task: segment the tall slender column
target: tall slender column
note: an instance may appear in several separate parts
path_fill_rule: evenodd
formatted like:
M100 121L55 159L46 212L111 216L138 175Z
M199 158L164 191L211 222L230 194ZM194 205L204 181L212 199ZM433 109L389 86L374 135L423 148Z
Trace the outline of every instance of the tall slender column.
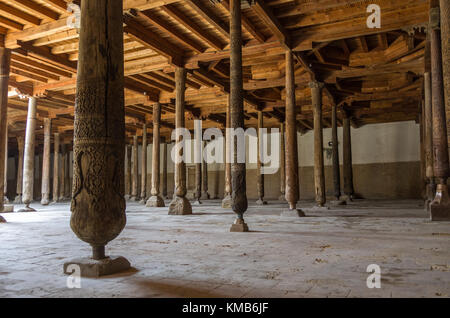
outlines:
M448 147L446 119L442 61L439 9L439 4L435 1L431 1L430 19L431 61L432 87L432 114L433 136L434 172L437 184L436 195L430 205L431 221L450 220L450 199L448 191L447 179L450 175ZM447 72L444 77L450 76ZM447 68L443 71L449 71Z
M287 49L286 54L286 109L285 113L286 136L286 150L285 154L286 174L286 199L289 204L289 210L282 213L282 216L297 216L301 217L305 216L304 212L296 208L296 205L299 199L299 185L298 160L296 116L297 112L295 103L295 82L294 71L293 52Z
M134 135L133 138L132 154L133 158L132 163L132 174L131 193L131 200L134 201L138 201L138 139L137 135Z
M36 113L37 99L34 97L30 97L28 104L28 111L26 128L26 132L24 154L23 181L23 196L22 200L25 205L24 209L19 210L19 212L31 212L35 210L29 206L33 199L34 172L35 150L35 139L36 117Z
M70 154L70 144L66 144L66 153L64 158L65 162L65 165L63 181L65 185L64 187L65 191L64 190L63 197L64 199L68 199L71 197L70 178L70 169L71 165Z
M257 205L265 205L268 203L264 199L264 174L262 173L263 165L261 158L263 154L263 137L262 130L264 126L263 123L263 116L262 111L258 111L257 133L257 137L258 141L257 146L257 189L258 199L256 202Z
M281 122L280 127L280 192L281 194L278 199L280 201L286 201L285 193L286 185L286 180L285 159L286 161L285 152L285 124Z
M3 181L4 183L5 166L8 164L5 160L5 156L7 149L6 145L7 139L7 122L8 88L10 68L10 60L11 54L9 49L4 48L0 48L0 119L1 117L0 124L0 211L3 211L4 207L4 198L5 194ZM0 216L0 222L6 222L4 218Z
M59 179L60 183L59 192L59 201L63 201L64 200L65 186L65 175L66 155L67 151L66 144L62 143L64 144L61 144L61 149L60 164L61 166L59 171L60 171Z
M202 197L202 168L203 156L202 147L203 143L202 138L201 129L201 120L194 120L194 151L195 173L195 185L194 200L195 200L193 204L198 205L203 203L201 201Z
M18 204L22 203L23 183L23 170L24 150L25 138L23 135L17 137L18 151L18 158L17 173L16 196L14 200L14 203Z
M424 137L425 159L426 167L425 171L427 180L426 193L425 210L429 211L429 204L433 201L435 194L436 187L434 181L433 158L433 133L432 120L433 122L432 113L432 106L431 83L431 72L425 72L424 75L425 106L424 113L424 125L425 130Z
M125 199L128 200L131 198L132 186L132 168L131 170L132 163L131 165L132 157L132 146L127 144L126 147L126 153L127 157L126 166L126 174L125 174L127 179L126 182L126 192Z
M231 208L232 199L231 194L232 194L231 173L231 139L230 128L231 124L230 107L230 100L228 97L228 103L226 111L226 120L225 143L225 196L222 202L222 207L227 209Z
M140 203L142 204L146 204L147 195L146 191L147 185L147 125L145 122L143 125L143 133L142 137L143 139L142 144L141 165L141 196L140 194L141 199Z
M7 196L7 180L8 162L8 128L6 128L5 145L5 150L4 175L4 204L8 204L9 202L9 200Z
M444 85L444 89L445 105L446 115L447 121L450 117L450 1L446 0L440 0L440 15L441 37L442 45L441 43L442 53L442 65ZM450 130L447 128L447 135L448 143L450 146Z
M210 199L210 195L208 191L208 168L207 163L203 157L201 166L202 170L202 176L201 181L202 185L201 190L202 190L201 197L202 200L206 200ZM206 141L204 141L204 147L206 147Z
M185 119L184 115L185 101L185 93L186 69L182 67L177 67L175 71L176 93L176 112L175 116L176 136L176 143L175 147L179 147L177 150L180 158L183 158L184 146L185 142L182 135L181 128L185 128ZM181 215L192 214L192 208L190 203L186 197L187 190L186 187L186 169L184 160L178 160L180 161L175 163L175 174L174 178L175 182L175 191L173 199L169 206L169 214L174 215Z
M324 168L323 147L323 135L322 112L322 93L323 83L315 81L309 83L311 89L312 103L313 108L314 124L314 170L315 192L315 199L318 207L323 207L326 201L325 184Z
M354 193L353 181L352 160L351 139L351 135L350 118L347 113L344 112L343 121L343 166L344 188L344 192L348 200L352 201Z
M41 202L42 205L49 205L50 189L50 169L51 135L51 118L44 118L44 142L43 157L42 178L41 191L42 195Z
M153 105L153 132L152 165L152 178L151 197L147 200L146 205L148 207L163 207L165 206L163 198L160 195L160 126L161 110L161 106L159 102Z
M68 266L76 262L80 267L82 276L99 276L113 273L129 268L130 264L124 257L105 257L105 245L119 235L126 223L124 192L124 155L125 138L123 36L123 1L97 0L96 1L81 1L81 21L79 39L79 54L77 80L74 131L74 159L71 227L78 237L92 246L92 259L78 260L64 264L65 273Z
M60 164L60 134L58 133L54 133L54 150L53 163L54 161L53 168L53 202L55 203L59 201L59 190L60 182L59 180L60 176L60 172L59 168Z
M332 157L333 179L333 188L334 196L335 200L331 201L331 204L336 205L346 205L346 200L341 200L340 171L339 146L338 134L337 113L337 107L334 103L332 106Z
M242 36L241 13L241 0L230 0L230 12L231 16L230 31L230 100L231 126L235 131L239 128L244 129L243 89L242 58ZM233 155L231 167L232 185L232 209L237 214L237 218L230 228L230 232L248 232L248 227L244 220L243 215L248 207L248 203L246 193L246 167L245 163L238 162L238 141L232 140Z
M164 139L164 141L162 145L163 158L162 169L162 175L161 190L163 200L168 198L167 187L167 143Z

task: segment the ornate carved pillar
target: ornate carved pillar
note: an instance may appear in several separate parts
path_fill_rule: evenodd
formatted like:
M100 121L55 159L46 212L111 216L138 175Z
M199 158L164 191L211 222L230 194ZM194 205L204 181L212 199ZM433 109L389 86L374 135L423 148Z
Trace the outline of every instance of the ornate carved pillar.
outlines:
M34 172L35 150L35 137L36 117L36 113L37 99L34 97L30 97L28 104L28 110L25 141L24 156L23 179L23 196L22 200L25 205L24 209L19 210L19 212L31 212L35 210L29 206L33 199Z
M225 196L222 202L222 207L227 209L231 208L232 199L231 195L232 191L231 176L231 150L232 144L231 146L230 129L231 125L230 106L230 100L228 97L228 103L226 113L226 119L225 142Z
M432 1L430 7L431 63L432 85L432 119L433 133L434 175L437 183L436 196L430 205L431 221L450 220L450 199L448 189L447 180L450 174L447 133L444 90L442 60L439 8L438 2ZM449 74L447 72L444 76L448 78ZM445 67L444 71L449 71ZM448 9L445 13L449 14Z
M59 193L60 179L59 181L60 175L60 168L59 170L60 162L60 134L58 133L54 133L54 152L53 163L54 161L53 170L53 202L55 203L59 201Z
M161 186L162 190L161 191L163 200L168 198L167 187L167 141L166 143L165 139L162 145L163 158L162 171L162 182Z
M79 52L74 130L74 157L71 228L79 238L92 246L92 259L80 259L64 264L65 273L68 266L75 263L81 267L81 276L98 276L110 274L129 268L130 264L124 257L105 257L105 245L119 235L126 223L124 191L124 153L125 139L123 37L123 1L115 0L81 1L81 20Z
M4 204L8 204L9 202L9 200L7 196L7 180L8 162L8 126L6 129L5 144L4 171L4 201L3 199ZM6 120L7 122L7 117Z
M51 118L44 118L44 142L43 157L42 176L41 195L42 193L41 204L44 205L48 205L50 198L50 163L51 141Z
M263 140L262 129L264 128L263 121L263 116L262 111L258 111L257 132L257 140L258 138L257 147L257 189L258 199L256 202L257 205L265 205L268 203L264 199L264 175L262 172L263 164L261 161L261 157L263 154Z
M160 195L160 125L161 111L161 107L160 103L155 103L153 106L153 137L152 160L152 178L151 197L147 200L146 205L148 207L163 207L165 206L163 198Z
M63 196L64 200L69 199L70 199L71 195L70 180L70 169L71 165L70 154L70 144L66 144L66 153L64 159L65 161L65 165L63 181L65 185L64 187L65 191L64 190Z
M285 153L285 124L281 122L280 127L280 191L281 195L280 195L278 200L284 202L286 201L285 194L286 185L286 181L285 160L286 160Z
M346 112L344 112L343 121L343 166L344 188L344 192L348 200L352 201L354 193L353 181L352 160L351 139L351 135L350 118Z
M138 139L137 135L134 135L133 138L132 154L133 158L132 163L132 171L131 196L131 200L133 201L137 201L139 200L138 191Z
M338 134L337 111L337 107L334 103L332 106L332 160L333 176L334 196L335 200L330 203L336 205L346 205L346 201L341 199L340 173L339 145Z
M142 144L141 165L141 196L140 194L141 199L140 203L142 204L146 204L147 194L146 195L147 181L147 124L143 123L143 133L142 137L143 139Z
M442 63L444 86L445 108L447 121L450 117L450 1L446 0L440 0L440 15L441 37L442 45L441 43L442 53ZM450 131L448 128L447 133L448 144L450 144Z
M326 201L325 184L324 168L323 147L323 135L322 112L322 89L325 84L315 81L309 83L311 89L312 103L313 108L314 124L314 170L315 192L315 199L318 207L323 207Z
M187 189L186 188L186 169L184 160L175 163L175 174L174 178L175 182L175 191L173 199L169 206L169 215L181 215L192 214L192 208L190 203L186 196ZM184 114L186 71L186 69L182 67L177 67L175 71L176 93L176 117L175 121L176 131L176 146L174 147L180 146L185 143L180 129L185 127L185 114ZM177 153L182 156L184 151L180 148Z
M424 113L424 128L425 132L424 135L425 161L426 167L425 171L427 180L426 193L425 210L429 211L429 205L433 200L435 196L436 185L434 180L433 159L433 133L432 120L433 122L432 113L432 105L431 82L431 72L425 72L424 75L425 106Z
M132 174L131 164L132 158L132 146L127 144L126 147L126 153L127 157L126 166L126 192L125 199L128 200L131 198L132 178L131 174Z
M7 149L6 145L7 141L7 122L8 88L10 68L10 60L11 54L9 49L4 48L0 48L0 119L1 117L0 124L0 211L3 211L4 207L4 201L5 193L4 189L5 175L5 167L7 164L5 157ZM6 222L4 218L0 216L0 222Z
M210 195L208 192L208 169L207 162L206 162L203 157L201 166L202 170L202 179L201 177L202 189L201 198L202 200L206 200L210 199ZM206 147L206 141L204 141L204 147Z
M299 197L298 149L297 148L297 124L296 115L297 113L295 101L295 84L294 69L293 52L289 48L286 52L286 117L285 121L286 129L286 150L285 154L286 158L285 162L286 166L286 199L289 205L289 210L283 212L282 216L296 216L301 217L305 216L304 212L296 207Z
M231 16L230 31L230 99L231 127L235 130L239 128L244 129L243 89L242 58L242 37L241 14L241 0L230 0L230 12ZM232 210L236 213L237 217L230 229L231 232L248 232L248 227L244 220L243 215L247 209L248 203L246 193L246 163L238 163L238 148L237 141L233 139L232 144L234 156L231 166L232 186Z
M18 159L17 174L16 195L15 200L14 198L14 203L19 204L23 203L22 202L23 184L23 168L24 150L25 138L23 135L17 137L18 151Z

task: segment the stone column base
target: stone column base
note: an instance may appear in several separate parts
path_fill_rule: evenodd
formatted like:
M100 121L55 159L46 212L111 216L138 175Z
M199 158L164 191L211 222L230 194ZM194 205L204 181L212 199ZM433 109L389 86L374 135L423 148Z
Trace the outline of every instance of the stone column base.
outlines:
M231 209L232 200L231 195L227 194L222 201L222 208L227 209Z
M350 195L343 195L341 198L341 199L346 201L348 202L352 202L354 200L354 196L352 195L348 196Z
M247 225L243 219L241 219L237 218L230 228L230 232L248 232L249 230L248 226Z
M47 195L43 195L42 198L41 202L40 203L45 206L49 204L50 202Z
M334 206L338 206L347 205L347 201L342 199L338 199L340 200L334 200L330 201L330 205Z
M448 191L448 185L438 184L437 186L435 199L431 202L429 206L431 221L450 221L450 199Z
M290 217L288 218L296 217L294 218L302 217L306 217L306 215L303 210L299 209L285 209L287 210L283 210L280 215L282 217Z
M0 223L6 223L6 221L1 215L0 218Z
M203 200L209 200L210 198L210 197L209 193L205 192L204 191L201 195L200 199Z
M257 205L267 205L268 204L267 201L260 199L259 198L256 202Z
M2 212L1 210L0 212L3 213L9 213L14 212L14 206L12 205L4 205Z
M80 272L80 277L98 277L107 275L111 275L117 273L130 269L130 265L129 261L125 258L121 256L111 256L100 260L95 260L91 258L83 258L75 259L71 261L64 263L64 273L70 275L76 273L78 265Z
M165 207L165 204L163 199L159 196L151 196L147 201L146 203L146 207Z
M18 210L18 212L36 212L36 210L28 206L27 206L23 208Z
M17 204L21 204L22 202L22 195L17 195L15 198L13 203Z
M192 208L190 203L188 199L184 197L180 197L176 196L175 197L172 201L169 206L169 210L168 214L171 215L188 215L192 214Z
M141 197L141 201L140 199L139 204L147 205L146 204L147 201L149 201L144 198L146 197Z
M194 205L202 205L203 204L200 200L196 200L191 204Z

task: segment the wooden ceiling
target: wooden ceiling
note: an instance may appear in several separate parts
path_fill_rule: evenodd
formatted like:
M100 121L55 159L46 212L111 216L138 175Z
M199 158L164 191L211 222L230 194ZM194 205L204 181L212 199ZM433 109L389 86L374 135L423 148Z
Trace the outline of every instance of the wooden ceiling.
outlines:
M296 98L299 109L298 128L302 133L313 128L310 88L307 83L313 78L325 82L323 119L325 127L331 127L331 105L335 103L351 113L354 128L367 124L411 120L417 120L422 96L422 79L424 64L429 1L423 0L256 0L253 6L243 9L242 19L244 44L243 56L246 126L256 126L256 110L263 110L266 127L274 127L284 120L285 49L291 46L295 52ZM187 127L193 128L193 118L204 119L203 127L224 127L229 88L229 0L214 4L209 0L124 0L125 94L127 135L141 134L142 123L147 122L151 137L152 104L159 100L162 104L162 135L168 137L174 126L174 67L182 65L188 69L186 99ZM78 31L68 26L67 0L0 0L0 31L6 47L13 49L11 68L8 116L10 137L24 133L28 100L21 98L16 93L38 96L38 119L52 118L52 132L60 131L67 140L72 139L78 45ZM381 5L382 29L371 29L366 26L367 6L373 3ZM37 132L37 143L42 142L42 128Z

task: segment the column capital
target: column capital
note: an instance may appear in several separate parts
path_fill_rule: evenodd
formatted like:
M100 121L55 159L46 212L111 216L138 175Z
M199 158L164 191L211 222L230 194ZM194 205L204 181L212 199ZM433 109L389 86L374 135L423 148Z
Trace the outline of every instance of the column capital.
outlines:
M309 82L309 87L311 88L315 88L322 89L324 87L324 83L322 82L316 81L313 81Z

